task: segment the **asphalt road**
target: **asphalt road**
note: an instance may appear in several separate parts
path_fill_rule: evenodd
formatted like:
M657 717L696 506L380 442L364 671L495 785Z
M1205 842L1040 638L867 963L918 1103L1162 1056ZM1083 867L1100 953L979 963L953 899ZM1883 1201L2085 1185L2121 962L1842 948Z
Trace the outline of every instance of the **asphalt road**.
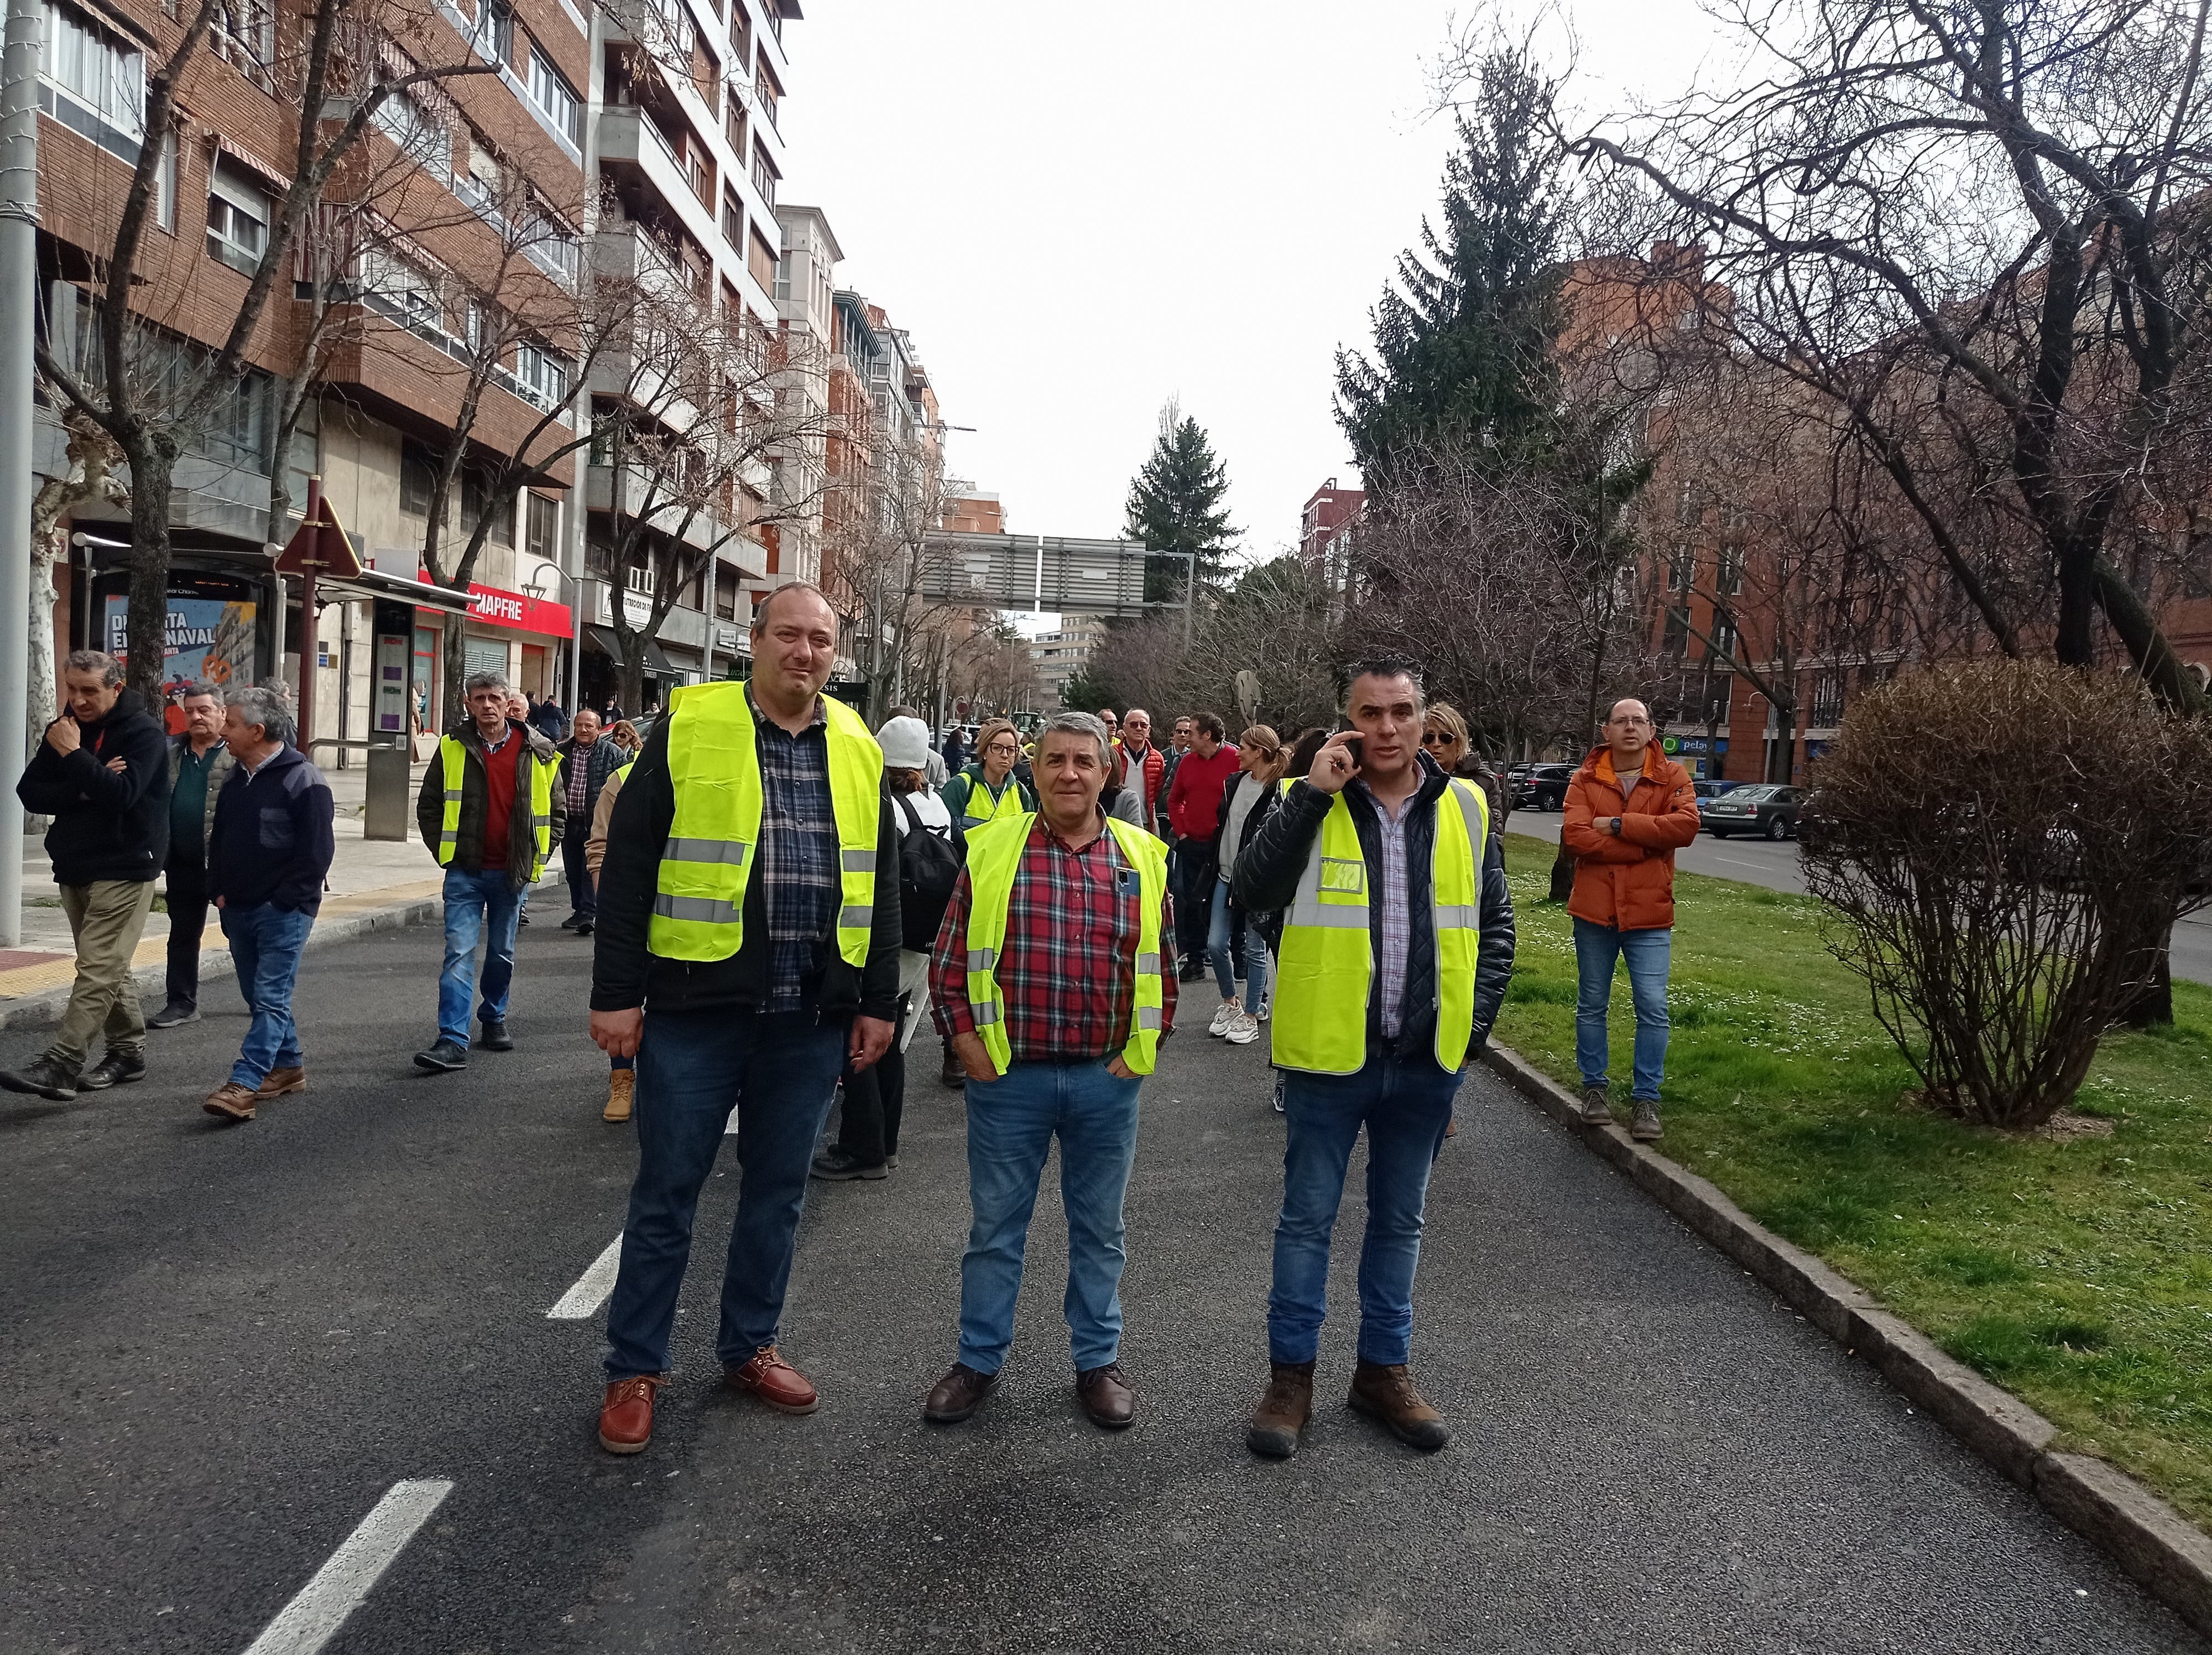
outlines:
M211 985L208 1021L154 1037L152 1080L65 1105L0 1101L0 1649L9 1655L245 1651L396 1483L447 1478L453 1488L326 1647L344 1652L1085 1652L1420 1649L1460 1652L2174 1652L2203 1647L2102 1561L1843 1353L1486 1075L1471 1079L1434 1183L1415 1371L1460 1434L1436 1457L1416 1457L1340 1407L1351 1361L1352 1256L1341 1256L1310 1445L1285 1465L1250 1458L1240 1434L1264 1378L1263 1299L1280 1152L1261 1050L1178 1037L1150 1084L1130 1215L1127 1366L1141 1390L1139 1424L1111 1438L1085 1423L1071 1395L1059 1308L1064 1258L1057 1196L1040 1201L1019 1335L1006 1388L966 1427L926 1428L918 1404L953 1350L957 1261L967 1220L960 1099L918 1074L900 1170L888 1183L817 1186L803 1232L784 1337L827 1398L811 1418L778 1417L718 1389L710 1336L734 1176L711 1183L657 1441L645 1456L617 1461L594 1445L599 1328L545 1315L617 1232L634 1154L630 1134L598 1121L605 1070L581 1033L586 947L544 923L525 933L511 1056L480 1055L462 1076L418 1077L407 1055L428 1038L438 941L429 930L382 934L309 957L301 1001L313 1088L243 1127L219 1127L198 1110L243 1027L234 992ZM1356 1167L1340 1234L1361 1223Z
M1677 867L1682 870L1802 895L1805 889L1795 841L1773 842L1732 835L1724 840L1703 832L1694 843L1677 853ZM2174 977L2185 980L2212 985L2212 906L2184 917L2174 928L2170 955ZM1562 818L1559 813L1522 809L1511 812L1507 831L1558 843Z

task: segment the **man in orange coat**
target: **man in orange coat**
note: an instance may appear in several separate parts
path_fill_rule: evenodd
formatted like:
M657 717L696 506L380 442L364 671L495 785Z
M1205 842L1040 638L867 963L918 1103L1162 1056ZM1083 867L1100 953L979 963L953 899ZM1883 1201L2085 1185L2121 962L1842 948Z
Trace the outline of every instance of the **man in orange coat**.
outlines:
M1632 1074L1633 1137L1649 1142L1662 1135L1657 1105L1669 1027L1667 990L1674 912L1674 851L1693 842L1701 826L1693 784L1685 770L1655 746L1650 711L1639 700L1624 699L1613 706L1605 726L1606 745L1594 748L1572 778L1565 794L1562 840L1577 862L1568 910L1573 919L1578 977L1577 1055L1583 1086L1581 1118L1591 1123L1609 1123L1607 1011L1618 961L1626 959L1636 1021Z

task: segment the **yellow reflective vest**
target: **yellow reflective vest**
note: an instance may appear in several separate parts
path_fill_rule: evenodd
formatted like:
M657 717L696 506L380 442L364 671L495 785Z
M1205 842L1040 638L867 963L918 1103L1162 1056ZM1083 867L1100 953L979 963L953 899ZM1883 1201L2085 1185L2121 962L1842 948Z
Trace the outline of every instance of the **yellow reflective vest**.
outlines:
M441 836L436 857L441 866L451 866L456 855L467 748L454 734L443 735L440 743L444 791ZM533 751L528 804L532 814L533 859L527 882L535 882L541 875L550 854L551 801L554 765L536 760ZM528 751L528 738L516 732Z
M763 806L754 715L744 683L719 682L683 686L670 696L667 755L675 811L659 866L657 892L647 935L649 952L667 958L709 963L733 957L742 943L744 899L759 845ZM883 770L882 751L857 713L824 696L830 781L841 864L841 899L836 923L836 952L849 965L865 966L870 947L875 896Z
M994 975L1003 950L1013 884L1036 813L1024 812L995 818L968 837L967 867L971 890L967 926L966 988L975 1030L1002 1076L1012 1062L1004 1018L1004 1004ZM1139 872L1140 921L1135 959L1132 1027L1121 1056L1131 1072L1141 1077L1153 1071L1164 1013L1159 926L1166 890L1167 846L1151 833L1110 817L1105 824L1121 855Z
M980 773L972 775L964 768L959 774L969 782L960 821L963 834L970 834L991 821L1028 812L1020 782L1010 770L1001 792L995 798Z
M1284 922L1271 1022L1273 1062L1281 1068L1334 1075L1355 1073L1363 1067L1373 968L1368 872L1349 804L1340 790L1333 799ZM1435 1056L1441 1068L1457 1071L1470 1038L1475 995L1480 879L1489 824L1487 800L1476 784L1453 777L1437 800L1431 887L1437 978Z

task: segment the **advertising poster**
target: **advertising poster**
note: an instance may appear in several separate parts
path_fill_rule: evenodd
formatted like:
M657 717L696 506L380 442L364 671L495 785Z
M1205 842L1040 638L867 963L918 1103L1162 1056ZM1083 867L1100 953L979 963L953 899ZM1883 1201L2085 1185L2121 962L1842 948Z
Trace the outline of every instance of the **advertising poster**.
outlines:
M258 604L247 599L172 592L168 596L163 685L165 693L194 679L204 678L220 686L252 683ZM105 600L106 651L121 660L127 656L129 599L113 593Z

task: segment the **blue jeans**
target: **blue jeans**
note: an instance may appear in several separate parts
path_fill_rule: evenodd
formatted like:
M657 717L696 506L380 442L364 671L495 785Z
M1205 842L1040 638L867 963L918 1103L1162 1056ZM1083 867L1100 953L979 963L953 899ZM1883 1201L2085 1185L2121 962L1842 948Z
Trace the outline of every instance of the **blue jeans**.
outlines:
M1232 962L1232 938L1239 916L1232 911L1228 882L1216 879L1213 893L1207 952L1223 999L1234 995L1236 975ZM1243 927L1244 1009L1255 1013L1265 998L1267 969L1266 942L1257 925Z
M1573 922L1578 979L1576 1057L1584 1086L1606 1086L1608 1061L1607 1013L1618 957L1626 960L1636 1022L1633 1051L1632 1098L1658 1101L1670 1025L1666 1001L1671 946L1670 928L1620 929L1577 917Z
M1358 1276L1361 1315L1357 1354L1363 1361L1391 1366L1407 1361L1413 1318L1413 1293L1430 1171L1441 1147L1462 1075L1439 1068L1427 1055L1410 1062L1371 1050L1361 1070L1346 1076L1286 1070L1283 1077L1286 1138L1284 1200L1275 1234L1268 1322L1271 1362L1295 1365L1315 1360L1325 1312L1331 1241L1352 1147L1364 1124L1368 1135L1367 1220Z
M306 911L289 911L266 902L245 908L228 905L219 910L222 930L229 943L240 993L252 1017L230 1078L237 1084L257 1089L272 1069L302 1067L304 1062L290 1006L302 950L316 916Z
M579 918L596 921L595 878L588 869L586 851L590 832L589 812L580 818L570 817L562 843L564 870L570 896L573 914Z
M973 1220L963 1261L958 1360L982 1373L994 1373L1002 1366L1012 1342L1028 1229L1053 1136L1060 1138L1062 1201L1069 1227L1069 1275L1064 1301L1074 1367L1079 1373L1117 1360L1122 1323L1118 1289L1125 1263L1123 1202L1135 1153L1140 1080L1116 1079L1098 1059L1065 1063L1018 1062L996 1082L967 1082L968 1142Z
M453 1041L465 1050L469 1044L471 1002L476 993L474 954L479 942L489 937L482 978L479 1016L484 1020L504 1020L512 977L521 894L510 888L507 870L496 869L471 873L456 867L449 867L444 884L446 947L439 994L439 1031L441 1039Z
M608 1320L607 1378L664 1373L699 1194L714 1164L733 1104L738 1111L738 1202L722 1281L717 1350L725 1366L740 1365L776 1340L811 1159L831 1103L848 1035L842 1023L818 1021L813 1010L779 1013L715 1010L647 1013L637 1062L634 1118L640 1149Z

